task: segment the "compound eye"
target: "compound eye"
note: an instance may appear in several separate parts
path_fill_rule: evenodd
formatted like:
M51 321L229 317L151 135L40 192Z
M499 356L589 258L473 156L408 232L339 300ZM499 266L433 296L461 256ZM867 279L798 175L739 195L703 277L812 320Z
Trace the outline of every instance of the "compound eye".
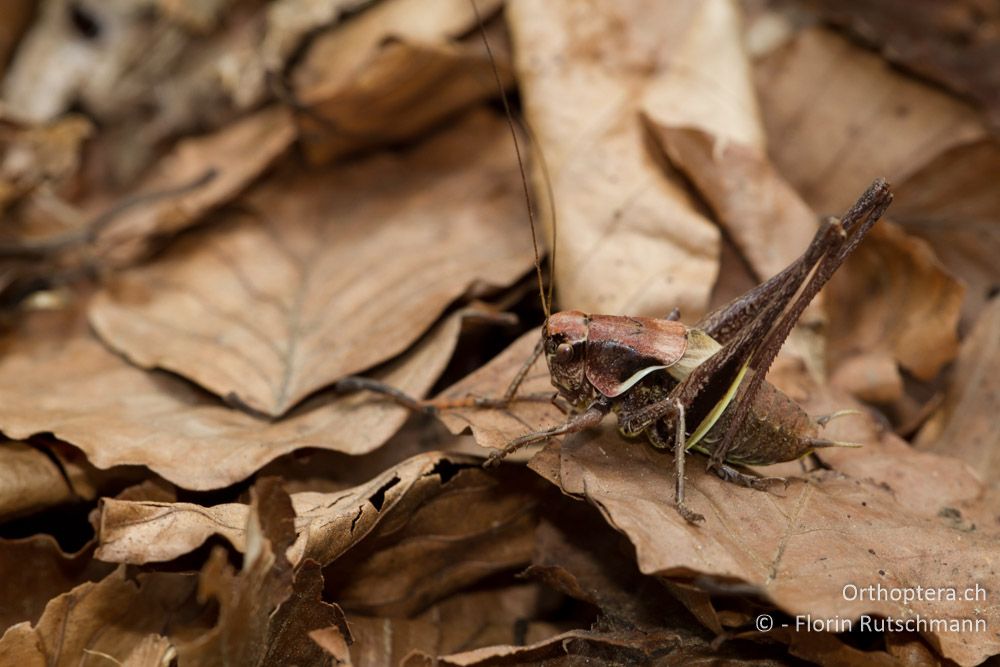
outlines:
M563 343L557 346L555 353L556 360L561 363L568 363L573 360L574 350L572 345L568 343Z

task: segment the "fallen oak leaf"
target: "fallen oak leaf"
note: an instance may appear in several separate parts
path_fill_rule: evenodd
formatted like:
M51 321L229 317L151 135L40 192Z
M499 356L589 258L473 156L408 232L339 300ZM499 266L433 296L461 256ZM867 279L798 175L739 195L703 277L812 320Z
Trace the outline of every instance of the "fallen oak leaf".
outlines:
M48 432L82 450L92 464L101 468L122 465L144 465L182 488L202 490L226 486L249 476L271 460L296 449L314 447L360 454L376 448L386 441L409 416L409 410L364 393L345 396L318 395L281 421L265 421L226 406L183 380L161 373L139 370L105 348L87 329L81 314L82 306L65 312L34 313L3 339L5 354L0 359L0 431L12 437ZM371 376L415 395L425 393L448 362L460 330L461 314L454 314L436 327L404 356L391 362Z
M475 281L497 286L512 282L532 265L530 238L523 226L523 201L506 124L495 115L480 111L401 156L379 155L359 162L320 171L290 169L262 184L241 201L247 211L176 244L163 259L120 275L90 305L90 321L104 340L143 367L167 368L256 411L277 418L308 395L342 377L368 369L406 350Z

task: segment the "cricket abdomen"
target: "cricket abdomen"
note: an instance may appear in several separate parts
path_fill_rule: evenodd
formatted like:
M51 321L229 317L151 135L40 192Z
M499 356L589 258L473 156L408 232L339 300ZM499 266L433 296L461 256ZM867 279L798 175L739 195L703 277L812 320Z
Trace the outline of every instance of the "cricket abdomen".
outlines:
M732 463L751 465L766 465L798 459L812 451L819 427L800 406L771 384L763 382L754 400L746 419L740 429L733 434L733 439L725 460ZM723 413L715 424L694 448L708 454L721 445L734 411L730 408Z

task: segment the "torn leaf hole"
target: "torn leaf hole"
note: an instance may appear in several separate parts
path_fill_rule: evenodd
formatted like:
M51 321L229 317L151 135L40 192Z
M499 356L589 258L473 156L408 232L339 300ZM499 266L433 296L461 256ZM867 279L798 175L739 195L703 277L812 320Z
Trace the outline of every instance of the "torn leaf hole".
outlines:
M479 467L471 464L458 464L442 457L434 466L431 470L423 476L439 475L442 486L448 482L463 469Z
M400 482L400 478L394 475L393 477L378 489L368 499L371 504L375 507L376 511L380 512L384 504L386 492Z

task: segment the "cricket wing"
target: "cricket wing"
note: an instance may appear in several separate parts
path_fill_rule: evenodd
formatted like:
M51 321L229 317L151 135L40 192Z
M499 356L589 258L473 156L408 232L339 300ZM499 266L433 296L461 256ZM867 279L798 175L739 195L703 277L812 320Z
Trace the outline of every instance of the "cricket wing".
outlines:
M679 322L653 318L595 315L590 318L586 356L586 378L603 396L614 397L621 395L650 373L670 367L683 358L687 348L687 327Z

